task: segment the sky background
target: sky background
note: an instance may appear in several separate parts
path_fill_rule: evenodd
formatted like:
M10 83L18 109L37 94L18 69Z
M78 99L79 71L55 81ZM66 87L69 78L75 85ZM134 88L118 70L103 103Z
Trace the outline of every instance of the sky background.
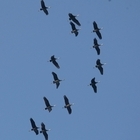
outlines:
M29 119L32 117L35 121L37 126L40 126L41 122L45 123L46 127L52 130L48 132L49 140L86 140L140 140L140 86L139 82L140 76L139 72L140 66L140 44L139 40L140 22L140 0L93 0L58 0L45 0L46 6L51 6L49 13L47 17L40 9L40 0L31 1L21 1L13 0L11 1L1 1L0 15L1 19L0 26L0 97L0 134L1 140L23 140L27 139L34 140L45 140L42 134L36 136L34 132L29 132L31 125ZM68 13L79 14L77 18L81 22L81 27L75 26L81 28L77 37L71 34L71 27L68 18ZM99 40L96 34L91 32L93 29L92 21L96 21L99 27L104 27L101 31L103 39ZM61 109L64 105L64 94L68 97L70 102L75 104L72 107L72 113L70 116L66 109ZM59 79L66 79L62 81L58 90L52 83L53 79L52 75L52 71L58 74ZM98 58L101 59L101 63L108 63L103 66L105 75L101 75L97 69L93 68ZM98 56L96 52L92 47L95 36L99 43L104 43L101 47L101 54ZM45 106L43 99L44 95L49 100L52 105L56 105L50 113L44 110ZM52 63L47 62L53 54L54 55L61 58L56 62L58 62L61 68L57 69ZM90 82L93 77L100 81L97 85L98 91L96 95L93 90L89 85Z

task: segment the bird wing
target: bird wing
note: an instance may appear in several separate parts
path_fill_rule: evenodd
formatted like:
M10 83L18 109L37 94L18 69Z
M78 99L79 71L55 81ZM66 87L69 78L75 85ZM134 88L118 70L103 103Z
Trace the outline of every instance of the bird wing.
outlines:
M54 80L58 80L58 77L56 73L54 72L52 72L52 73Z
M68 106L67 109L69 114L73 113L72 112L72 110L70 106Z
M94 84L92 84L92 87L95 93L97 93L97 86Z
M43 97L45 103L48 108L50 105L50 104L47 98L45 97Z
M45 138L45 140L48 140L48 135L46 131L43 131L43 134Z
M45 9L46 8L45 4L43 0L41 0L41 5L42 9Z
M30 120L32 128L36 128L36 126L35 122L31 117Z
M66 105L68 105L69 104L69 100L66 96L65 94L64 96L64 100Z
M55 56L53 54L51 57L51 61L55 60Z
M98 68L101 74L102 76L103 74L103 68L104 67L100 66Z
M47 8L44 8L43 10L46 15L48 15L49 14Z
M56 84L56 88L58 88L60 84L60 82L57 82Z
M99 30L97 31L96 32L96 33L100 40L101 38L102 40L102 36Z
M101 65L100 59L97 59L96 63L97 65Z
M34 128L34 132L36 133L37 136L39 133L39 132L37 128L35 130Z
M75 37L76 35L77 37L79 32L77 31L73 33L75 33Z
M96 22L94 20L93 25L94 29L98 29L98 26Z
M47 129L45 129L45 125L42 121L41 126L41 130L43 131Z
M72 30L76 30L75 24L72 22L70 22L70 23Z
M94 38L94 45L98 45L98 42L96 38Z
M70 19L74 17L72 13L67 14L69 15L69 20L72 20Z
M98 56L100 53L100 49L97 45L95 48L97 52Z
M59 69L60 67L58 63L54 60L54 61L51 62Z
M75 18L75 16L72 18L71 18L73 22L74 22L79 26L81 26L80 22Z
M92 84L95 83L95 76L92 80L91 78L91 82Z

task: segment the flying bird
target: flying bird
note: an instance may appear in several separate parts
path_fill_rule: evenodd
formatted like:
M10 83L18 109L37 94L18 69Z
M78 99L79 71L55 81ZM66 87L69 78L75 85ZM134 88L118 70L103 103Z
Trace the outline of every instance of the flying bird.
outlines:
M47 9L51 8L50 7L46 7L45 2L42 0L41 1L41 6L40 10L43 10L46 15L48 15L49 14Z
M52 107L54 107L55 105L52 106L52 104L51 106L47 98L45 97L43 97L45 104L46 105L45 110L48 110L50 113L52 111Z
M101 67L107 63L102 64L100 61L100 59L97 59L96 62L96 66L94 67L98 68L101 74L102 76L103 74L103 67Z
M61 83L59 82L64 80L60 80L55 72L52 72L53 77L54 79L53 83L56 84L56 88L58 88L60 84Z
M52 55L50 61L51 62L59 69L60 67L58 63L55 61L58 59L54 57L56 56Z
M47 131L49 131L51 129L47 130L45 127L45 125L42 121L41 125L41 129L40 133L44 133L43 134L45 138L45 140L48 140L48 136Z
M73 113L72 112L71 106L75 103L70 104L69 101L69 100L66 96L65 94L64 97L65 104L64 108L67 108L69 114Z
M34 131L37 136L39 132L38 129L39 127L36 126L35 122L31 117L30 120L32 128L31 131Z
M98 26L96 22L94 20L93 24L93 28L94 28L93 32L97 32L96 33L100 40L101 38L102 40L102 34L101 36L100 30L103 28L98 28Z
M95 93L97 93L97 88L96 84L100 81L96 82L95 80L95 77L91 80L90 87L91 85Z
M67 14L69 15L69 20L71 20L79 26L81 26L80 22L75 18L79 15L77 15L77 16L72 14L72 13Z
M77 35L78 37L78 32L79 34L78 30L80 30L76 28L74 23L72 22L70 22L71 28L72 28L71 33L74 33L76 37Z
M100 55L100 50L99 46L103 45L102 44L98 44L98 42L96 38L94 38L94 44L93 48L95 48L95 50L96 50L98 55Z

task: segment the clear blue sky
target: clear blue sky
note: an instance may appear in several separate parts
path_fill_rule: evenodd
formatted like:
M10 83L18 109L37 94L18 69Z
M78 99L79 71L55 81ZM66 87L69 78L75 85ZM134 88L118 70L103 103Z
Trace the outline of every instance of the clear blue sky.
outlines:
M36 136L34 132L28 132L31 128L29 120L31 116L39 127L42 121L46 124L46 127L52 130L48 132L49 136L49 140L86 140L140 140L140 86L139 82L140 76L139 72L140 66L140 44L139 40L140 22L140 0L93 0L58 0L45 0L46 5L51 6L48 17L40 10L40 0L30 1L1 1L0 15L1 19L0 26L0 95L0 134L1 140L14 140L18 139L23 140L27 139L34 140L44 140L43 134ZM99 43L104 43L101 47L101 55L97 56L96 51L92 47L94 37L97 37L95 33L90 33L93 29L92 22L97 21L99 27L104 27L101 31L103 37L102 41L98 39ZM70 33L71 29L68 18L70 12L74 14L79 14L78 20L81 22L81 29L77 38ZM64 105L63 95L67 95L71 103L75 103L72 107L73 114L69 115L66 109L61 109ZM104 75L100 75L99 71L93 68L98 57L103 62L107 63L104 67ZM53 78L51 72L56 72L60 79L65 79L57 90L52 83ZM47 97L52 105L56 104L51 113L44 110L45 105L43 100L43 96ZM47 62L52 54L61 58L57 61L60 65L60 69L55 68L51 63ZM101 82L97 84L98 90L98 94L94 93L92 88L88 85L93 77Z

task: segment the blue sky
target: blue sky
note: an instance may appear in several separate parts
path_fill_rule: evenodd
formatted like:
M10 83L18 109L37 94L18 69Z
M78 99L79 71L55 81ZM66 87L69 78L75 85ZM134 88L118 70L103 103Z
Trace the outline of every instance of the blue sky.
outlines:
M46 127L52 130L48 132L49 136L49 140L79 139L84 140L140 140L140 131L140 95L139 93L140 89L139 82L140 76L138 71L140 67L139 58L140 60L140 49L139 36L140 26L139 11L140 0L120 0L116 1L100 0L77 1L73 0L68 1L64 0L56 1L49 1L45 0L46 5L51 6L48 17L40 10L40 0L30 1L1 1L0 15L1 19L0 28L1 32L0 47L0 107L1 111L0 116L0 125L1 139L5 140L12 139L12 140L19 139L23 140L28 139L40 140L45 138L41 134L37 136L32 132L28 132L31 128L29 120L31 116L39 127L42 121L46 124ZM79 14L78 20L80 21L81 25L78 37L70 33L71 29L68 18L70 12L74 14ZM65 109L61 109L64 105L63 94L69 98L70 102L75 103L72 107L72 113L70 116ZM99 27L103 27L102 33L103 39L99 40L95 33L90 33L93 29L92 22L97 21ZM104 67L104 75L100 75L99 71L93 68L98 57L104 63L108 63ZM60 79L65 79L57 90L52 83L53 79L51 72L56 72ZM45 106L43 99L44 96L47 97L52 105L56 104L51 113L44 110ZM92 47L95 36L99 43L104 43L101 47L101 54L97 56L96 52ZM52 54L61 58L57 61L60 65L60 69L55 68L51 63L47 62ZM101 82L97 84L98 94L94 93L92 88L88 85L93 77Z

